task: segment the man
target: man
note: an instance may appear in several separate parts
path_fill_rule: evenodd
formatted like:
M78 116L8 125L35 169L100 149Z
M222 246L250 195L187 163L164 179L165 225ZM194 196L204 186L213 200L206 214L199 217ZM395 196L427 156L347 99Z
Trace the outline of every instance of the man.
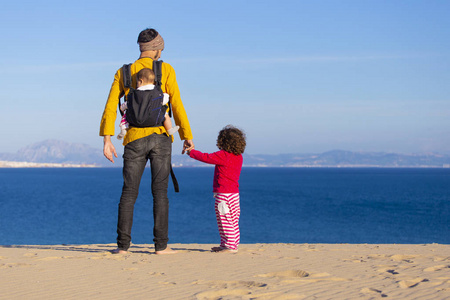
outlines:
M119 207L117 231L117 242L118 248L112 252L122 254L127 252L130 247L134 205L137 198L141 179L147 160L150 160L152 179L153 211L154 217L154 241L156 254L169 254L177 252L168 247L168 209L169 205L167 193L171 162L172 140L166 132L164 126L142 128L130 127L124 137L123 174L124 182ZM189 151L194 148L193 139L189 123L180 95L174 69L168 63L162 63L162 91L169 94L175 123L179 126L179 134L184 143L182 153ZM119 100L121 96L128 93L129 89L124 88L122 72L120 68L116 73L102 117L99 135L104 137L104 156L114 164L113 154L117 159L117 154L110 137L115 134L114 128ZM164 48L164 40L155 29L145 29L139 34L138 41L141 56L131 65L132 85L136 89L136 74L143 68L153 69L153 61L159 59Z

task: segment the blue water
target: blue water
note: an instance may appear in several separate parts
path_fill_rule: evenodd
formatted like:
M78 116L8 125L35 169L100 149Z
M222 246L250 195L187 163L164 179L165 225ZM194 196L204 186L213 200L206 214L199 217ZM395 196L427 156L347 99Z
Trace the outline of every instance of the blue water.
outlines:
M244 168L240 179L241 203L241 243L423 243L439 243L450 244L450 169L356 169ZM73 244L114 243L116 236L117 208L122 186L121 168L106 168L102 169L0 169L0 245L25 244ZM169 237L171 243L217 243L219 239L213 206L212 189L213 168L175 168L182 193L174 194L173 187L169 185L170 211ZM150 194L150 170L146 168L139 196L136 203L132 236L134 243L152 243L153 235L152 200Z

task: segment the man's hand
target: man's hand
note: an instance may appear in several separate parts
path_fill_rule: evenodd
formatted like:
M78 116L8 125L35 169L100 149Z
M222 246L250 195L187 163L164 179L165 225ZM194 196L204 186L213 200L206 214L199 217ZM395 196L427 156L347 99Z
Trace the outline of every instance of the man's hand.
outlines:
M195 148L194 145L193 141L191 140L185 140L184 143L182 153L183 155L186 152L188 152L189 155L189 152Z
M104 146L103 151L104 155L107 159L113 163L114 163L113 156L113 154L116 158L118 157L114 146L111 141L111 137L109 136L104 136Z

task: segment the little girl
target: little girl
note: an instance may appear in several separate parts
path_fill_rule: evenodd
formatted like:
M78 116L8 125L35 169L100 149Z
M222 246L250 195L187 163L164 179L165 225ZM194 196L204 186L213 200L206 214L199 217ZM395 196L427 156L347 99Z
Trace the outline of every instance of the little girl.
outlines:
M217 140L217 145L219 151L209 154L194 150L188 152L190 157L203 162L215 165L213 185L213 190L215 201L215 210L221 241L220 246L210 249L214 252L229 252L234 253L238 251L238 247L240 240L239 222L240 210L239 183L238 183L243 162L243 155L246 145L246 138L244 133L240 130L230 125L229 125L220 130Z

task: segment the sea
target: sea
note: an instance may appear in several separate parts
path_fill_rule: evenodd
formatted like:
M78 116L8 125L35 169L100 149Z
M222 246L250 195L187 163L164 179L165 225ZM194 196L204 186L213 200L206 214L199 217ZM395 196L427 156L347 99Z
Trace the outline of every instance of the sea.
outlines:
M450 169L436 168L258 168L243 167L240 180L241 210L240 226L242 243L374 243L418 244L433 243L450 244ZM0 245L106 244L116 242L117 209L122 187L122 168L21 168L15 169L0 169ZM170 211L169 224L169 243L199 243L218 244L219 236L215 218L212 190L213 167L174 168L180 187L180 193L175 193L171 182L169 186ZM150 169L146 167L135 208L132 240L133 244L153 244L153 222Z

